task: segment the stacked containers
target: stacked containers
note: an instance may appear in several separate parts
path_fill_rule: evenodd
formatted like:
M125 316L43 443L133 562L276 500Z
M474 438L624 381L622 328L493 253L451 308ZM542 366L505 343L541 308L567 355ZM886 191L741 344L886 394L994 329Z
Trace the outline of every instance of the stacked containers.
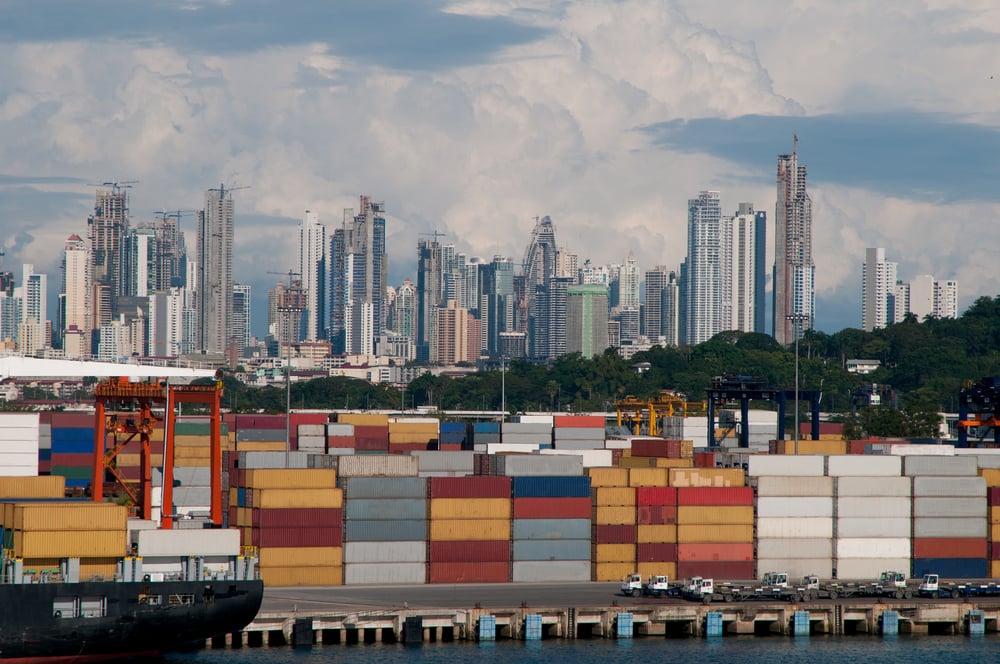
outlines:
M39 469L40 429L39 413L1 413L0 418L0 475L9 476L37 476Z
M677 489L673 487L653 486L655 487L638 487L636 491L637 513L637 572L645 578L652 575L665 575L672 579L677 577Z
M339 422L335 423L331 422L326 425L327 446L326 451L331 453L335 450L349 450L353 451L355 447L355 424Z
M555 417L553 423L553 447L557 449L600 449L604 447L605 433L605 417L600 415L561 415Z
M903 458L904 475L913 478L913 576L920 576L927 573L936 573L945 578L985 578L989 571L987 563L987 502L986 479L979 477L976 456L921 456L911 455Z
M539 422L522 423L518 422L503 422L500 426L501 434L500 438L503 446L512 445L526 445L536 449L552 447L553 429L551 423Z
M979 473L984 478L987 488L988 522L988 529L989 539L988 544L990 563L990 569L989 574L990 578L1000 577L1000 469L994 468L980 468Z
M464 449L466 438L466 424L462 422L441 422L439 426L440 430L439 447L440 450L456 451Z
M38 449L38 475L47 475L51 474L51 448L52 442L51 433L52 429L51 418L51 412L47 411L39 414L40 419L39 426Z
M288 427L285 415L236 415L236 450L241 451L283 451L288 445L290 449L295 449L290 440L286 442Z
M757 541L758 575L770 572L787 572L791 578L800 578L808 574L814 574L824 578L833 578L833 513L834 503L832 478L825 477L825 456L762 456L749 457L749 475L756 480Z
M86 487L91 482L93 471L94 437L94 414L82 413L54 412L51 415L51 451L50 456L51 474L65 477L67 489Z
M238 507L236 525L241 528L243 544L259 547L260 569L265 584L276 586L320 585L340 585L343 581L343 536L342 521L344 502L343 490L336 488L336 471L332 469L295 469L246 469L237 473L244 481L235 488Z
M368 454L389 451L389 420L388 415L378 414L352 413L338 414L338 423L354 425L354 447L357 453Z
M591 523L590 478L582 476L540 476L526 473L512 477L513 516L512 525L512 582L530 582L589 581L591 577ZM533 457L539 459L569 459L574 457Z
M867 580L878 579L882 571L896 571L909 575L912 546L911 539L911 481L901 476L901 457L844 455L828 457L826 474L833 478L835 494L835 576L840 579Z
M425 450L436 449L439 441L439 420L435 418L390 418L388 422L389 449L390 453L399 453L412 450Z
M504 477L471 477L433 477L428 480L430 500L429 512L428 583L501 583L510 581L511 529L511 479Z
M297 442L296 447L298 450L315 453L325 453L327 442L326 423L301 423L297 425Z
M340 479L345 495L344 565L345 584L423 584L427 581L428 525L427 479L418 477L355 477ZM361 459L366 457L344 457L344 460Z
M743 469L670 469L670 483L677 493L677 575L682 578L697 576L733 579L751 579L754 575L753 525L754 515L753 490L745 486L745 479Z
M591 482L592 510L592 581L616 581L635 572L636 552L636 489L629 485L629 470L622 468L604 468L588 470Z
M476 422L473 426L473 437L472 441L475 451L480 452L485 452L488 444L500 443L500 423L496 422Z

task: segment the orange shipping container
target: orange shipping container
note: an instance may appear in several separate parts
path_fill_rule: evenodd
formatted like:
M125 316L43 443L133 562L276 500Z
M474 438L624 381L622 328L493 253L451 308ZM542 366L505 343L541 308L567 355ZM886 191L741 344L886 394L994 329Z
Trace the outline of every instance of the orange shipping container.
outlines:
M591 479L591 487L595 488L604 487L624 487L628 486L628 470L623 468L611 468L601 467L587 469L587 473Z
M438 434L425 432L415 433L394 433L390 432L389 437L389 445L396 445L419 444L426 444L438 441Z
M429 521L429 541L486 541L511 540L511 521L507 519L441 519Z
M990 542L1000 542L1000 523L993 523L990 527Z
M1000 577L1000 560L990 560L991 568L991 578L996 578Z
M13 522L9 527L23 531L36 531L41 530L56 531L74 531L125 530L128 517L127 508L111 503L81 502L67 503L56 502L52 503L15 503L13 510Z
M337 422L340 423L352 424L356 426L369 426L388 427L389 421L389 416L380 414L354 413L342 413L337 416Z
M259 565L262 570L266 568L301 566L305 567L342 566L343 562L343 547L261 547L259 551Z
M664 468L634 468L629 471L629 486L634 487L663 487L667 486L668 476L668 470Z
M721 544L703 543L682 543L678 543L678 562L734 561L754 561L753 543L725 543Z
M742 469L724 468L694 468L690 469L669 469L669 485L673 487L741 487L745 485L745 474Z
M716 525L686 525L678 526L677 541L682 542L720 543L735 542L741 543L753 542L753 525Z
M750 506L678 506L677 525L717 524L722 525L752 525L754 521L754 508Z
M343 493L342 489L325 488L327 489L254 489L252 496L253 500L252 507L259 508L343 508Z
M644 580L654 575L665 575L672 581L677 578L677 566L675 562L640 562L637 566L636 573L640 574Z
M637 528L637 543L672 543L677 541L678 529L676 525L639 525Z
M599 506L636 506L636 492L634 488L628 487L599 487L592 490L592 497L594 505Z
M985 479L987 487L1000 487L1000 469L988 468L981 468L979 471L979 475Z
M690 468L694 466L693 458L679 458L675 459L667 458L655 458L655 463L656 467L661 469L678 468Z
M432 498L430 502L430 520L453 519L511 519L511 500L504 498Z
M86 558L120 557L127 553L127 543L126 530L119 531L104 530L88 531L14 531L14 556L25 558Z
M597 505L594 509L593 523L596 525L636 525L636 510L635 506L609 506Z
M654 467L655 458L651 457L633 457L624 455L619 459L618 466L624 468L649 468Z
M616 562L629 562L634 564L636 557L636 548L635 544L598 544L593 546L592 556L595 563Z
M311 566L309 567L272 567L260 569L261 577L266 587L315 586L338 586L343 585L343 566Z
M1000 507L989 507L989 516L991 525L995 525L1000 524Z
M250 469L245 471L246 486L256 489L269 489L274 488L283 489L319 489L336 487L336 470L332 469Z
M57 475L52 476L20 476L0 477L0 499L23 498L65 498L65 477Z
M286 447L286 443L282 441L254 441L250 442L236 442L236 449L239 451L284 451Z
M605 582L620 581L627 576L636 572L635 566L635 562L596 562L592 564L592 580L596 582Z

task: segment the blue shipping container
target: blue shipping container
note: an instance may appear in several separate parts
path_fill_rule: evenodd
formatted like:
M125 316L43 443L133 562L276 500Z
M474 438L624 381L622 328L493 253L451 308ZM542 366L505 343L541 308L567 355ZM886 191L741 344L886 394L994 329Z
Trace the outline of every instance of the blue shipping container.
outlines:
M475 433L494 433L499 434L500 430L499 422L485 422L483 423L475 423L473 429Z
M59 428L53 427L51 430L51 439L53 443L60 441L93 441L94 437L94 428L90 427L73 427Z
M578 539L576 540L514 540L512 548L512 561L516 562L529 561L591 561L591 539Z
M344 530L344 542L379 541L383 542L406 541L426 541L428 533L428 522L424 520L352 520L346 522Z
M90 439L85 440L53 441L50 451L56 453L92 453L94 449L93 433Z
M914 558L913 563L913 577L919 578L928 573L936 573L943 579L976 579L989 578L988 561L984 559L938 558Z
M512 524L512 539L517 540L575 539L590 539L592 534L592 525L590 519L513 519Z
M516 498L523 497L591 497L590 476L552 476L548 477L540 476L538 477L512 477L512 496Z
M439 426L440 433L449 432L458 432L464 434L466 430L466 427L465 423L459 422L441 422Z

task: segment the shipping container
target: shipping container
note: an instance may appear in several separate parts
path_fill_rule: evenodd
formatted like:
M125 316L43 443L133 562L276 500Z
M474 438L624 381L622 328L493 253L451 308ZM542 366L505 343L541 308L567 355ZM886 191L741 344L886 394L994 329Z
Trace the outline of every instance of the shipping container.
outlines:
M834 518L810 518L758 517L756 520L757 538L833 538Z
M298 566L305 567L342 566L344 557L343 548L339 546L327 547L305 547L287 546L285 547L265 547L260 549L258 555L260 568Z
M594 544L591 551L591 555L593 563L624 562L629 562L634 564L636 557L636 544L620 544Z
M902 472L902 457L895 456L849 455L829 456L827 463L827 475L834 477L852 476L857 477L887 477L900 476Z
M831 498L819 497L766 497L757 499L757 513L759 517L788 517L809 518L832 517L834 503Z
M427 563L414 563L348 563L344 565L344 585L413 585L426 583L427 575Z
M249 469L245 471L245 485L256 489L283 488L310 489L332 489L336 487L336 471L332 469Z
M343 559L345 564L356 563L398 563L427 562L427 543L423 541L396 541L392 542L348 542L343 545Z
M677 506L754 506L754 496L753 489L749 487L715 488L710 487L701 487L697 488L677 488Z
M675 458L681 458L681 441L677 440L668 440L660 438L636 438L631 441L631 448L632 456Z
M677 547L678 555L678 562L705 561L747 561L752 562L754 558L754 548L752 542L738 543L691 543L679 542Z
M324 586L339 586L343 584L343 566L288 566L286 567L271 567L261 568L261 578L267 587Z
M682 525L717 524L724 525L752 525L754 520L754 508L750 506L726 506L721 508L714 506L678 506L677 513L677 524Z
M628 482L629 470L624 468L605 468L589 468L586 473L591 479L591 484L592 488L607 487L624 487L628 486Z
M640 506L653 505L677 505L677 489L673 487L641 487L636 489L636 504Z
M743 487L745 483L745 474L743 470L738 468L717 468L713 469L701 468L671 468L669 472L669 485L673 487Z
M275 509L246 509L249 516L249 522L241 525L250 525L263 528L286 527L341 527L343 522L343 510L338 508L279 508Z
M239 531L231 529L175 530L144 529L131 531L132 542L136 547L138 555L145 557L160 557L169 556L174 557L195 555L206 556L236 556L240 554L240 542Z
M732 542L753 542L753 524L739 525L713 525L681 525L677 527L677 542L686 542L719 543Z
M863 517L838 518L836 522L836 532L838 538L867 538L871 537L906 538L910 537L912 530L912 522L909 516L891 518Z
M127 534L125 530L74 530L71 537L64 531L43 530L19 531L13 532L13 551L15 556L25 558L54 558L119 557L127 553Z
M915 518L913 522L913 538L933 538L937 537L950 538L986 538L988 530L986 518Z
M556 428L595 428L603 430L605 426L605 417L601 415L556 415L553 420L553 426Z
M677 523L677 507L673 505L641 505L636 507L636 521L638 525L664 525Z
M989 558L987 540L980 538L915 538L913 542L912 558Z
M344 495L348 500L361 499L409 499L424 500L427 495L427 479L418 477L354 477L346 479L341 479L338 483L344 490Z
M841 538L836 541L836 557L841 558L902 558L911 556L911 540L907 538Z
M812 559L780 557L782 558L758 558L757 565L758 575L762 577L769 572L786 572L790 580L800 580L807 575L815 575L822 579L834 578L833 571L834 567L832 558L822 558Z
M833 477L812 477L762 476L757 478L757 497L786 497L790 496L813 497L833 497Z
M913 494L914 498L935 497L958 497L985 498L987 494L987 485L984 477L969 477L913 477Z
M434 541L477 541L510 540L511 534L511 521L507 519L497 519L493 520L483 519L448 519L446 520L430 520L429 525L429 540Z
M985 579L990 567L986 559L964 558L914 558L912 576L921 578L924 574L933 573L938 574L943 579Z
M591 574L591 564L588 551L588 560L528 561L516 561L512 563L512 571L511 578L513 582L539 583L568 582L589 582Z
M625 577L636 572L634 560L629 562L595 562L592 566L592 581L599 582L604 582L619 581Z
M503 519L510 518L511 512L511 500L506 498L482 498L478 499L460 498L432 498L430 502L429 517L434 520L441 519Z
M594 544L635 544L637 540L637 527L629 525L594 525L592 532L592 540Z
M821 558L825 559L833 557L834 551L834 541L827 538L769 539L758 539L757 548L757 557L767 559L782 558L786 557L812 559Z
M432 584L479 583L506 583L510 581L510 562L487 562L445 561L439 562L433 561L428 564L428 582Z
M592 497L594 505L623 506L632 506L636 505L637 499L637 492L635 488L629 487L599 487L592 490Z
M915 518L934 517L980 517L985 518L987 514L987 505L984 498L928 498L914 497L913 502L913 513Z
M637 514L635 506L602 506L598 505L593 508L593 523L601 525L636 525L637 521Z
M410 453L418 458L418 467L420 471L450 471L463 472L472 475L474 467L474 452L468 451L426 451L422 452L418 451Z
M653 459L655 468L670 469L675 468L688 469L694 467L693 458L680 458L676 459L668 458L655 458Z
M664 487L668 486L669 469L661 468L633 468L629 470L629 487Z
M475 477L432 478L428 479L429 494L432 499L443 498L510 498L511 494L511 479L506 477L473 476Z
M547 477L552 478L560 476L582 476L583 472L582 458L574 455L555 455L551 456L533 455L502 455L496 459L499 470L498 474L515 478L515 490L514 495L527 495L516 491L518 480ZM589 495L589 476L587 482L587 495Z
M514 519L590 519L592 515L591 501L587 498L515 498L512 502ZM512 506L508 504L508 511Z
M869 582L879 579L882 572L887 571L900 571L909 576L911 560L908 556L900 558L841 558L837 560L836 578L842 580L865 581Z
M20 498L24 499L35 498L63 498L65 494L65 478L61 476L25 476L13 477L5 476L0 478L0 499Z
M339 489L252 489L252 503L245 506L259 508L342 508L344 503L343 492Z
M908 477L881 477L875 482L869 477L852 477L840 477L836 479L836 488L838 497L909 497L912 493L912 479ZM865 456L864 458L881 458L877 457Z
M838 518L907 518L911 517L912 501L907 497L841 497L836 500Z
M355 520L346 522L344 528L344 542L370 541L385 542L426 540L428 535L428 520L373 520L369 521ZM462 522L456 521L436 522L453 524ZM467 536L460 539L472 539ZM480 523L490 523L484 521Z
M5 519L4 526L18 530L78 531L125 530L128 516L127 508L110 503L78 502L55 501L40 503L14 503L12 507L13 519L9 522Z
M636 546L637 563L650 562L677 562L677 544L673 542L652 542L650 543L638 543Z
M903 458L904 476L952 476L975 477L979 474L975 457L969 456L907 456Z
M383 498L367 499L351 498L345 501L344 513L347 520L421 520L427 518L427 501L423 499L401 498Z
M677 578L677 566L676 562L656 561L648 562L638 561L636 567L636 572L646 579L654 575L665 575L672 581Z
M699 576L706 578L713 578L716 583L729 580L754 580L754 563L750 561L687 561L677 563L677 577L683 579Z
M407 455L349 455L341 458L338 465L338 477L343 478L411 477L416 477L418 473L418 458ZM359 451L363 447L358 446Z
M526 519L512 521L511 539L516 540L534 540L585 539L590 540L592 534L591 529L592 525L590 519Z
M527 497L542 497L546 498L563 497L583 497L590 498L590 478L585 476L536 476L514 476L511 487L512 496L516 498ZM537 459L565 459L570 457L547 457L533 456Z
M498 562L510 560L511 543L509 539L502 540L488 540L430 541L428 548L428 560L432 562Z
M337 423L346 424L351 424L357 427L388 427L389 419L388 415L383 414L363 413L339 413L337 416Z
M810 456L764 455L753 455L748 458L748 469L747 474L752 477L772 475L783 476L808 476L821 477L825 475L825 457L820 455Z

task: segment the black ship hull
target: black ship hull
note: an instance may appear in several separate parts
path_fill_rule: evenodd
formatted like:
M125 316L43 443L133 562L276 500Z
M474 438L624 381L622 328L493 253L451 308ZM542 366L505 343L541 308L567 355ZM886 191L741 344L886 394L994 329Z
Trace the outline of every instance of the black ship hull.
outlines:
M217 635L240 630L256 616L263 598L263 586L261 581L206 581L40 583L39 584L0 584L0 660L86 662L112 659L117 657L151 655Z

